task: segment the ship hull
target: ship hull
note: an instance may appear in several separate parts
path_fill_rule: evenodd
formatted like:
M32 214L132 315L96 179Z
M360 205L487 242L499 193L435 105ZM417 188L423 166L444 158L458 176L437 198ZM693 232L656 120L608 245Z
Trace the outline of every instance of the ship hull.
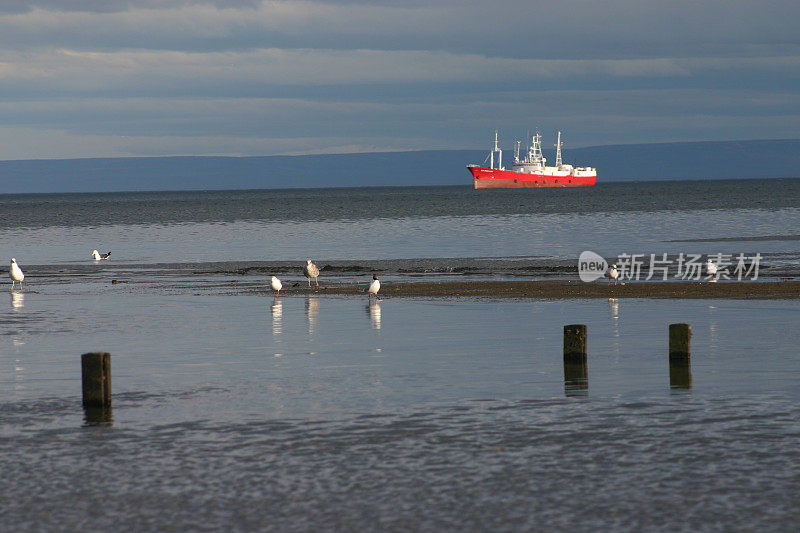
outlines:
M566 175L562 176L557 176L542 174L530 174L473 166L468 168L473 176L475 189L503 188L565 187L593 186L596 182L596 174L581 176Z

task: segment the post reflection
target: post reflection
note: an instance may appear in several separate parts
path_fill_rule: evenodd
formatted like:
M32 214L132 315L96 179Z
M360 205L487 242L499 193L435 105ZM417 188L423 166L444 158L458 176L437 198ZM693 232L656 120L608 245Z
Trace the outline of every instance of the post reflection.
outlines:
M370 302L367 308L367 312L370 319L371 325L373 329L377 330L381 330L381 308L379 302Z
M576 360L564 361L564 384L565 396L570 397L588 397L588 366L585 358Z
M670 387L672 389L692 389L692 375L691 370L690 357L669 356L669 365Z
M11 301L12 309L18 310L24 307L24 293L20 292L12 291L11 294Z
M109 427L113 425L113 416L111 407L84 407L84 427L103 426Z
M308 324L308 332L311 336L313 334L316 328L318 318L319 306L319 297L309 297L306 301L306 313Z

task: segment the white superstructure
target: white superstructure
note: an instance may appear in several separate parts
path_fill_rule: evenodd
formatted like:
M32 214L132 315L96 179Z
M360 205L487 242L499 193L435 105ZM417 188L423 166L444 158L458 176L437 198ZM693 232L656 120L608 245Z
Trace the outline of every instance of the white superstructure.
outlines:
M559 130L556 145L556 162L555 166L546 166L546 158L543 156L541 146L541 136L538 132L532 136L531 141L526 156L521 160L519 156L520 150L520 142L516 142L514 160L512 166L512 171L525 174L534 174L548 176L592 176L596 175L596 169L592 167L576 167L562 162L561 150L563 143L561 140L561 133Z

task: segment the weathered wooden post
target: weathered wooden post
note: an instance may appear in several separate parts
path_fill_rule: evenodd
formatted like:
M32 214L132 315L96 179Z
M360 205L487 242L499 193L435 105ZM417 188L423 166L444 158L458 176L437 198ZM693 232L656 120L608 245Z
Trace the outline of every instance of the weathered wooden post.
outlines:
M669 354L670 376L670 387L687 389L691 388L692 379L690 361L690 352L691 326L687 323L669 324Z
M587 356L587 330L586 325L578 324L564 326L564 339L563 350L565 362L585 361Z
M669 324L669 353L670 357L683 358L688 358L690 354L691 325L683 323Z
M111 380L110 353L100 352L98 353L86 353L81 355L82 373L83 405L87 408L106 408L111 406Z
M586 325L578 324L564 326L563 355L564 364L565 394L568 396L585 396L587 392L588 388L587 343L587 330Z

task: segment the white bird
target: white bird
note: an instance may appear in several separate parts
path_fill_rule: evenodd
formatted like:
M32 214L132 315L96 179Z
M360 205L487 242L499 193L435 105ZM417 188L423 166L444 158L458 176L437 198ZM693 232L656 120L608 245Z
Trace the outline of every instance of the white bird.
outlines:
M608 284L610 285L612 278L614 281L614 283L616 286L619 275L616 264L613 264L609 270L608 273L609 279Z
M378 293L380 289L381 284L377 275L373 275L373 280L369 286L366 292L368 292L368 298L371 300L372 295L375 295L376 299L381 300L378 297Z
M277 277L273 275L271 278L271 282L270 284L273 291L275 291L275 296L279 298L279 293L282 288L282 284L281 282Z
M96 261L101 260L101 257L99 252L96 249L92 251L91 255L92 259Z
M319 273L319 268L309 259L307 259L307 262L303 269L304 274L308 279L308 286L311 287L311 278L315 279L316 286L319 287L318 279Z
M24 279L24 274L16 262L15 258L12 258L10 264L9 276L11 277L12 281L12 290L13 290L15 282L20 282L20 288L22 288L22 282Z
M706 263L706 270L709 278L715 277L717 273L718 269L717 265L713 263L709 258Z

